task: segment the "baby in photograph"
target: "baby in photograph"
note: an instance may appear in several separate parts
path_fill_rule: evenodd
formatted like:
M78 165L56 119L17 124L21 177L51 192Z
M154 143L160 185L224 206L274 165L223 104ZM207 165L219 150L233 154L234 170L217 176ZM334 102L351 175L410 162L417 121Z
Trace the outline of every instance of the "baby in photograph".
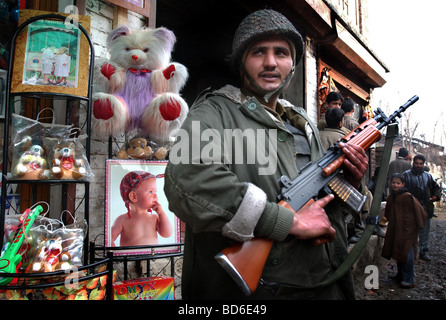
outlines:
M172 235L172 226L166 214L158 200L156 179L164 177L164 175L154 175L148 172L140 171L133 171L126 174L121 181L120 188L120 192L123 200L128 211L126 214L122 214L116 218L111 228L112 241L114 246L116 240L120 235L120 241L119 246L130 246L158 244L158 234L162 237L167 238Z

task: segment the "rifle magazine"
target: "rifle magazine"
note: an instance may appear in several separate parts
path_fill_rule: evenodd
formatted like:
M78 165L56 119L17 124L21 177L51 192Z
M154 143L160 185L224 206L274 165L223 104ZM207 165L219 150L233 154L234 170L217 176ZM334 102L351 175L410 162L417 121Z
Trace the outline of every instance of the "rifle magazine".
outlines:
M329 188L342 200L352 209L356 212L360 213L365 202L367 198L366 196L362 194L344 179L336 175L328 184Z

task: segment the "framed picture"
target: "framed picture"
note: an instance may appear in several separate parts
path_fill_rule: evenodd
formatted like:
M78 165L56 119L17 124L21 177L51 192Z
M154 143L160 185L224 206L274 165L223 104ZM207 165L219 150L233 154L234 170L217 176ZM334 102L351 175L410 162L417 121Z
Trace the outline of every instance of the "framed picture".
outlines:
M108 2L119 6L123 8L127 9L145 16L148 17L150 16L151 6L154 6L153 2L155 1L153 0L105 0Z
M34 92L43 92L65 94L87 97L88 93L89 61L90 50L88 40L79 28L79 23L88 33L90 29L90 17L57 13L58 15L68 17L65 21L58 19L42 19L32 22L20 32L15 43L14 62L11 83L11 93ZM19 25L33 17L55 13L35 10L20 10ZM70 23L72 17L74 23Z
M164 193L164 173L168 161L124 160L106 160L106 194L105 217L105 247L121 247L144 246L140 249L122 249L114 251L116 255L128 255L179 252L181 246L176 246L180 241L179 219L168 209L168 201ZM173 246L149 247L155 245L169 245Z

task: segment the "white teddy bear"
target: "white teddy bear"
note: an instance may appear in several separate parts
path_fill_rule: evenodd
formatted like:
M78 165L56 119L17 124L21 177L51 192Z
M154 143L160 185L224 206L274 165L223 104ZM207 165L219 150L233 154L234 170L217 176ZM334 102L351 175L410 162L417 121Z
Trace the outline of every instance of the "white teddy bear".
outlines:
M98 124L93 127L99 136L105 137L122 133L128 133L135 129L144 132L149 138L160 141L172 141L188 113L188 105L179 94L188 77L188 72L185 66L171 61L171 54L176 38L173 32L163 27L157 28L146 28L131 32L127 26L120 26L112 31L109 35L107 44L110 54L110 60L98 66L100 77L105 81L109 92L96 92L93 96L93 115Z

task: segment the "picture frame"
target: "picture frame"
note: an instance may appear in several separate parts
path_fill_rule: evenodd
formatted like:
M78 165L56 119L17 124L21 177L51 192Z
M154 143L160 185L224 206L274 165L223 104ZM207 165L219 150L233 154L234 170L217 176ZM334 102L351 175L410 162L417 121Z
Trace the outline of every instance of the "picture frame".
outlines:
M167 161L134 160L126 160L108 159L106 162L106 184L105 188L106 192L105 207L105 246L109 248L112 247L123 247L118 250L114 251L114 255L130 255L147 254L176 253L180 252L180 220L168 209L168 200L164 193L164 173L167 165ZM134 212L130 204L126 208L126 204L122 194L130 199L130 192L135 190L130 190L134 183L139 186L144 186L138 183L147 179L147 175L127 180L121 185L124 177L131 172L139 172L149 173L151 178L155 178L157 192L157 200L169 222L171 227L171 233L168 237L160 235L157 231L156 237L158 242L154 244L150 238L154 237L151 224L153 220L141 220L152 218L152 215L158 215L159 229L161 229L161 214L151 209L148 210L148 216L140 215L132 216ZM130 223L133 218L136 223L137 229L133 229L133 227ZM148 229L139 228L147 221ZM145 233L141 234L142 230L149 230ZM130 232L131 236L126 237ZM127 250L126 247L132 247Z
M18 35L15 43L13 71L11 78L11 93L43 93L65 94L83 97L88 97L89 69L89 57L90 49L88 40L78 26L82 26L86 32L90 33L90 17L86 16L57 13L58 15L66 17L65 21L58 19L40 19L32 22L23 29ZM19 26L34 17L55 13L45 11L24 9L20 11Z
M105 0L108 2L118 6L137 13L142 15L146 17L150 17L151 10L154 5L153 0Z

